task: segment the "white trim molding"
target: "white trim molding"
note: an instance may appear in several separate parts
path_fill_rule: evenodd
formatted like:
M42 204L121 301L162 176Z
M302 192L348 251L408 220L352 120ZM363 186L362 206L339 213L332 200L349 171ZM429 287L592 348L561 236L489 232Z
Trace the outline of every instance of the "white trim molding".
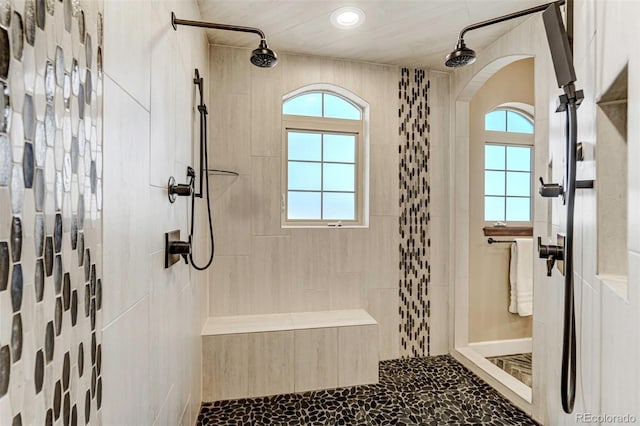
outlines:
M519 339L511 339L477 342L469 343L469 348L485 357L490 357L510 355L528 353L532 353L532 338L521 338Z

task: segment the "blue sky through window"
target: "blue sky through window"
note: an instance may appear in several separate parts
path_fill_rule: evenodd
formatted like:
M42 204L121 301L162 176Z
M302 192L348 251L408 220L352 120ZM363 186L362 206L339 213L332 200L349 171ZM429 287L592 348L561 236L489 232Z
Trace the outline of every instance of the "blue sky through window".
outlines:
M531 221L531 160L532 146L513 146L494 144L485 144L485 213L485 221Z
M534 126L533 121L522 113L511 110L500 109L487 113L485 116L485 130L490 131L510 132L517 133L534 134Z

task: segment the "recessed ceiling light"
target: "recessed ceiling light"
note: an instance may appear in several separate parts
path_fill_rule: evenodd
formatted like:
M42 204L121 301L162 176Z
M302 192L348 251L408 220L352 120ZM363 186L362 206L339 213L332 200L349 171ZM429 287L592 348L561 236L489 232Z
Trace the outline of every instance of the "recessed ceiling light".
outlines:
M365 13L361 9L354 7L343 7L334 11L331 15L330 20L333 25L339 28L346 29L350 29L355 28L359 26L364 22L365 18Z

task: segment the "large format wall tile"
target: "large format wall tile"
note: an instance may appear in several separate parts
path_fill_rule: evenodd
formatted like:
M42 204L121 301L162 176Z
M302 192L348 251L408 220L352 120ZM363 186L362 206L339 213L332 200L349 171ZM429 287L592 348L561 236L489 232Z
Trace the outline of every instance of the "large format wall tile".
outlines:
M209 309L222 316L231 315L251 314L251 308L250 303L247 303L251 296L252 288L252 280L250 260L250 256L227 256L217 255L214 260L214 265L209 273L209 279L213 282L217 282L216 292L209 292Z
M110 1L105 10L105 20L115 25L107 25L104 31L105 47L105 57L110 58L105 65L105 72L146 109L150 110L150 83L151 61L151 45L150 28L151 22L148 18L151 14L151 0L141 0L139 1ZM167 16L167 26L169 26L170 17Z
M280 156L282 136L281 119L281 109L278 105L283 94L281 93L282 81L282 68L276 66L276 69L255 69L262 72L255 76L255 83L252 87L251 100L251 115L252 119L251 134L251 155L256 156L267 156L274 157L279 160Z
M281 172L282 166L280 157L257 157L255 156L251 158L251 167L252 173L251 180L253 199L252 211L256 213L252 217L252 231L253 235L272 235L289 234L288 230L281 228L281 204L280 200L281 178ZM281 131L278 128L278 137Z
M400 354L400 333L398 325L396 323L399 310L400 301L397 296L398 290L393 288L386 288L382 289L371 289L367 290L367 302L366 309L378 323L378 331L380 336L379 343L379 352L381 360L386 360L399 358Z
M215 77L210 87L213 114L210 144L217 167L237 170L241 177L215 177L213 187L217 251L220 269L210 273L209 315L222 315L331 309L366 308L373 310L380 323L380 352L384 359L429 354L429 313L430 199L428 101L429 81L425 70L401 70L396 67L296 55L281 55L279 66L272 69L254 69L248 62L249 50L213 45L210 49L210 71ZM369 227L356 229L285 229L281 228L282 158L282 97L292 91L313 83L331 83L354 92L370 104L369 154L370 158ZM446 135L440 130L440 142L443 146ZM447 330L438 330L445 342ZM395 291L393 304L387 297ZM250 277L242 268L251 267ZM443 230L437 236L449 238ZM399 340L398 330L402 330L403 340Z
M217 255L251 255L251 215L252 197L250 177L246 175L232 177L212 175L211 179L224 179L225 186L221 187L221 192L217 199L212 197L211 205L215 216L213 223Z
M178 50L175 41L175 34L166 30L166 26L160 26L159 31L152 33L151 56L151 60L150 97L150 139L153 149L149 149L149 168L151 185L165 187L167 183L167 173L173 173L173 167L175 159L174 143L178 136L176 129L176 112L174 108L166 108L177 100L177 68L179 63L173 55L167 55L167 52L174 52ZM176 178L181 180L185 174L184 169ZM163 22L155 12L154 17L157 22ZM187 140L181 140L182 143L187 143ZM169 14L162 17L166 19Z
M386 215L396 217L399 215L399 186L397 182L399 162L398 151L398 146L387 144L380 145L376 144L371 146L370 153L370 211L372 215Z
M338 386L347 386L376 383L378 382L378 370L379 356L377 348L378 334L378 329L377 325L368 325L364 326L342 327L338 328Z
M294 391L294 354L292 350L294 339L294 330L276 332L207 336L203 340L203 362L205 363L203 381L203 397L205 401L229 399L251 396L260 396L290 393Z
M104 227L110 231L104 234L105 245L109 247L119 246L121 241L128 241L120 250L109 252L105 259L108 281L114 285L105 295L105 319L107 324L132 306L148 293L149 283L149 261L141 262L137 253L148 253L148 242L145 236L149 234L148 224L153 221L139 221L139 217L146 215L149 208L148 191L149 161L147 156L149 139L149 113L136 102L133 98L107 77L105 81L105 93L104 116L107 123L119 123L105 128L105 140L110 141L105 153L105 162L110 165L105 171L105 208Z
M200 371L202 314L207 308L206 282L207 272L197 271L181 261L168 269L164 268L164 232L179 229L184 240L190 225L190 200L183 196L172 204L168 202L166 184L172 174L179 183L187 183L186 166L198 168L199 116L196 107L199 97L193 81L196 68L204 79L205 100L208 105L208 89L213 82L208 73L208 43L205 30L181 27L175 32L170 23L171 12L184 19L200 19L196 1L127 1L105 1L105 57L109 59L105 91L105 198L109 200L104 226L105 273L113 285L105 295L105 345L111 349L103 413L105 424L194 424L201 398L201 376ZM205 200L196 199L194 257L198 264L204 263L209 255Z
M104 354L104 365L110 369L110 383L106 384L104 398L109 407L104 413L104 424L151 424L153 414L150 406L142 403L149 391L148 384L152 366L148 363L150 347L149 345L150 327L149 319L150 299L145 297L124 314L120 320L114 322L104 329L104 339L106 343ZM114 370L112 366L120 366L119 370Z
M30 1L2 1L6 17L0 21L0 190L0 404L0 424L101 423L103 383L102 360L103 287L102 274L102 152L102 1L73 5L69 2Z
M338 328L321 328L317 329L303 329L294 331L294 377L295 381L294 388L296 392L301 392L318 389L333 388L338 387Z

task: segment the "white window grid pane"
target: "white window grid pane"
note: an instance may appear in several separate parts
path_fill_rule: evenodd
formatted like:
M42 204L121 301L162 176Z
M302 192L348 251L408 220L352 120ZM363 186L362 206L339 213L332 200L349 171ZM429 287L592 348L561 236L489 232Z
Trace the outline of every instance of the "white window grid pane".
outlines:
M289 160L287 173L288 181L288 190L297 191L302 190L317 191L321 190L322 180L317 181L318 175L322 176L322 163L318 161L309 161ZM290 180L296 176L306 180L305 185L301 185L300 182L291 182Z
M356 201L355 207L355 211L358 211L356 192L355 188L358 188L358 171L357 162L359 161L357 153L358 147L357 134L347 133L325 132L319 132L321 135L321 161L311 161L291 160L287 159L287 170L289 164L292 162L305 163L314 163L320 165L321 180L320 181L320 191L314 190L308 190L290 189L287 178L287 194L290 192L309 192L320 193L320 208L321 216L319 220L325 220L323 213L324 211L324 193L338 193L353 194ZM356 136L356 142L354 145L354 162L324 161L324 136L328 134L335 135L345 135ZM324 169L323 164L345 164L354 166L354 191L323 190L324 186ZM292 130L287 132L287 140L288 138L288 134L298 132L296 131ZM288 206L287 209L287 220L295 220L288 217Z
M499 108L485 114L485 130L512 133L518 133L533 134L535 129L534 119L526 114L516 110L508 108ZM528 128L524 129L517 124L523 123ZM509 130L514 128L516 130Z
M528 173L530 176L532 172L533 152L530 155L530 164L528 172L521 170L512 170L507 167L507 147L514 147L529 148L532 152L534 147L525 145L495 144L497 143L487 143L484 145L499 146L504 146L505 148L504 153L505 157L504 159L505 169L485 168L485 175L487 171L492 171L505 172L505 193L500 195L486 194L484 200L488 197L500 197L505 198L504 206L505 210L504 213L505 221L508 216L507 211L507 202L506 198L519 198L528 199L530 208L529 217L528 221L531 221L531 210L533 205L530 194L529 196L517 196L507 195L507 184L506 180L508 171L509 172ZM531 179L529 179L530 185L531 183ZM531 194L531 188L529 193Z
M507 119L505 110L495 110L485 114L485 130L504 132L507 130Z
M321 157L320 149L321 147L320 143L321 136L318 132L308 131L294 131L292 130L288 132L287 156L290 160L309 161L318 161ZM292 144L292 135L294 135L294 141Z
M334 199L332 203L325 203L323 200L323 208L322 217L328 220L356 220L355 203L355 192L339 192L325 191L322 195L323 198L328 199ZM347 209L345 209L345 201L347 205Z
M530 197L523 197L507 196L505 200L505 217L507 221L520 221L518 222L527 221L531 221L531 201ZM518 201L516 200L526 201L529 208L526 212L526 220L524 217L515 219L513 217L518 215L518 210L508 210L507 206L510 204L510 201Z
M283 104L283 114L288 115L300 115L307 116L326 117L325 106L325 95L333 96L345 102L353 107L358 112L358 117L350 119L348 118L340 118L347 120L362 120L362 109L349 100L342 96L334 93L324 92L306 92L286 100ZM312 96L316 95L320 96L320 116L313 113L304 112L301 114L297 114L289 109L289 112L286 111L288 106L293 105L290 102L298 100L302 100L308 96Z
M534 126L533 122L530 118L523 114L519 112L512 110L506 110L506 132L533 134L534 130ZM525 125L526 129L521 126Z
M505 187L506 181L505 176L505 172L501 171L491 170L485 170L485 195L490 196L505 196Z
M504 221L506 212L505 211L504 205L506 201L506 197L492 196L485 196L484 198L485 202L484 211L485 220L492 221ZM491 207L489 203L491 202L492 204L497 201L500 205L500 201L502 206L503 207L499 208L500 212L494 216L487 218L488 209ZM495 212L497 213L498 208Z
M315 117L322 117L323 111L323 92L307 92L291 98L283 103L283 114L288 115L297 115ZM311 105L311 109L301 103L310 100L314 101L319 100L319 104ZM315 109L319 106L319 111ZM317 99L313 97L317 95Z
M505 168L506 164L504 163L505 157L504 150L505 152L506 147L502 145L489 144L485 144L485 169L502 170ZM495 167L487 167L487 164L494 166Z
M532 148L529 146L524 146L520 145L516 146L510 145L512 146L506 146L506 168L510 171L517 171L530 172L532 167L532 161L531 157L532 153ZM526 152L528 157L528 161L521 161L520 156Z
M506 191L506 195L510 197L522 197L531 198L531 173L527 172L507 172L506 180L507 186ZM526 185L523 184L526 182ZM526 193L522 191L526 191Z
M361 109L348 100L341 96L336 94L330 93L323 93L322 102L322 116L327 117L344 119L357 120L361 120L362 116L362 112ZM334 115L328 115L326 106L327 104L327 98L330 99L328 103L335 102L335 100L330 100L333 98L344 103L345 106L349 108L349 111L344 115L356 115L353 117L349 117Z
M293 206L295 211L300 217L293 218L293 220L318 220L321 216L321 212L320 207L322 194L318 191L295 191L288 191L288 197L290 198L294 195L298 196L301 195L308 196L312 196L311 201L313 201L314 195L317 195L316 199L318 203L316 207L312 205L310 209L308 203L305 209L295 209L300 206L290 202L287 206L287 217L291 212ZM301 212L305 212L302 215Z

